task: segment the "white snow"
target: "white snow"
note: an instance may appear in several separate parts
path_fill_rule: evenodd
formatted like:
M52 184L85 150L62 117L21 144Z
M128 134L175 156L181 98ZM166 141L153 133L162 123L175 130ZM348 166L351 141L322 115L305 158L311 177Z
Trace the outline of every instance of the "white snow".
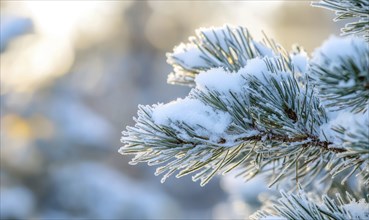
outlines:
M307 55L306 52L303 51L297 54L292 54L290 55L292 64L294 66L295 70L300 71L298 72L303 73L307 70L308 66L308 60L309 60Z
M156 124L169 126L170 125L176 127L179 132L182 128L177 126L184 122L195 130L195 133L209 137L210 139L214 141L218 140L219 136L225 133L231 122L231 116L226 112L222 112L204 104L199 100L188 98L183 99L178 99L169 103L165 104L160 104L156 106L153 111L152 118Z
M273 74L268 68L267 64L265 62L262 58L254 58L247 61L246 66L242 68L237 72L229 72L221 68L213 68L209 70L200 73L195 80L196 84L196 88L202 91L206 91L207 89L214 90L224 93L229 91L236 92L242 92L242 87L246 86L246 82L245 79L252 75L254 76L262 82L265 83L265 75Z
M251 75L255 77L261 81L261 82L266 83L265 80L265 74L270 74L271 72L269 71L267 66L265 62L262 58L256 58L248 60L246 66L239 71L241 75L247 77L247 75Z
M267 61L271 63L274 65L276 61L272 58L255 58L247 61L247 65L239 71L240 74L246 77L253 76L259 80L261 82L266 85L270 84L266 81L266 79L270 79L272 77L277 80L284 80L291 74L287 72L281 71L277 71L277 73L275 73L268 69L268 66L266 62Z
M335 66L340 63L338 59L345 57L349 57L353 59L358 61L361 59L360 54L356 50L359 49L368 48L365 50L369 50L367 42L363 38L351 37L340 38L332 35L329 39L324 42L322 46L317 49L313 52L313 57L312 62L317 64L326 66L327 64L331 66L331 67ZM336 60L339 62L332 62ZM328 62L329 60L329 63L325 63Z
M181 61L181 64L188 68L200 67L207 66L205 60L201 58L201 54L202 54L201 50L195 45L191 43L187 44L181 43L181 44L174 48L174 49L173 53L168 55L168 63L172 63L171 59L174 57Z
M252 41L254 45L261 55L265 57L272 57L276 56L272 50L264 45L258 42L254 41Z
M360 220L369 219L369 203L366 203L363 199L358 202L352 202L348 204L343 205L344 208L350 213L353 220Z
M353 113L349 111L341 111L334 114L329 115L330 119L327 123L323 124L320 128L321 130L319 139L323 140L328 139L327 141L329 141L337 145L343 144L339 137L344 138L348 140L352 139L347 135L350 133L356 134L360 129L360 128L365 127L365 124L368 124L369 117L367 112L365 113ZM345 134L342 136L331 128L337 127L338 126L343 126L346 130ZM325 135L324 137L323 132ZM369 133L369 127L368 130ZM351 140L354 141L356 140ZM339 146L334 146L337 147Z
M220 67L218 68L213 68L207 71L203 72L202 72L197 76L195 80L196 84L196 88L202 91L206 91L207 89L214 90L225 93L229 91L231 91L238 92L245 83L245 82L241 76L240 78L240 74L234 73L230 73L222 68Z

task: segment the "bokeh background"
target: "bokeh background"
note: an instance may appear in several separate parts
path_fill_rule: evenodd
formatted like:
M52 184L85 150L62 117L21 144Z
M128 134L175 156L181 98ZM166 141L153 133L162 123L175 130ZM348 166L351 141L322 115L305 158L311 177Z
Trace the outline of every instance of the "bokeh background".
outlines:
M188 39L198 27L220 26L226 23L247 26L256 39L262 39L261 30L289 50L294 43L304 46L309 54L331 34L339 34L339 24L332 23L333 13L323 9L311 7L309 1L109 1L1 1L0 41L1 57L1 123L0 218L5 219L69 219L73 218L92 219L240 219L245 218L261 205L260 201L268 199L273 192L266 189L262 176L248 183L230 176L213 179L205 188L191 181L190 177L179 179L173 177L161 185L160 178L153 175L155 168L144 164L135 166L127 165L131 157L118 154L121 132L125 127L135 125L132 117L136 115L137 105L169 101L186 95L190 88L166 84L166 78L171 68L166 62L165 53L171 51L174 46Z

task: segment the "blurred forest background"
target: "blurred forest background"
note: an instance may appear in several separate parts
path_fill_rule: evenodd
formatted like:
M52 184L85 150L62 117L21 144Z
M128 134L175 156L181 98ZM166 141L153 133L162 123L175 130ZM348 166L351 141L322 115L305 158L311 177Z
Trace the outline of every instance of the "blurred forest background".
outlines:
M339 33L339 24L332 23L333 13L327 10L311 7L309 1L101 1L1 1L1 126L0 217L7 219L22 219L26 218L53 219L87 218L92 219L157 219L170 218L195 219L245 218L259 207L261 201L273 193L267 190L261 177L245 184L231 175L213 180L204 188L191 181L190 177L179 179L171 178L163 184L153 175L155 167L149 167L145 164L134 166L127 165L131 157L118 154L121 132L128 125L133 125L138 104L150 104L169 101L186 95L191 88L166 84L166 78L171 68L166 62L165 53L171 51L174 46L188 39L198 27L220 26L226 23L248 27L256 39L262 39L261 30L289 50L294 43L304 46L309 54L330 35Z

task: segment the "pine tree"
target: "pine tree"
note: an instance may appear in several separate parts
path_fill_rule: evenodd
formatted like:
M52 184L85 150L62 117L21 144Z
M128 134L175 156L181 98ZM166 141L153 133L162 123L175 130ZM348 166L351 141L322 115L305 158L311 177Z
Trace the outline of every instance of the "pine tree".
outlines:
M215 175L237 170L240 176L247 180L263 173L270 177L269 187L279 183L287 192L281 190L281 197L275 203L254 214L251 218L260 219L369 219L369 110L369 18L369 2L365 0L323 0L312 5L328 8L336 11L337 19L358 18L358 21L347 24L343 31L345 38L331 37L309 58L303 48L297 47L289 52L266 36L260 41L255 40L245 27L224 26L219 28L198 29L194 37L189 38L189 43L178 45L167 57L174 70L168 77L168 83L190 86L192 89L187 97L165 104L158 104L150 106L139 106L138 115L135 126L127 128L122 137L123 147L118 151L123 154L134 154L131 164L146 162L150 165L160 165L156 171L156 175L163 174L162 182L175 172L177 178L191 173L194 181L199 180L203 186ZM338 194L334 196L328 194L317 198L313 185L318 182L324 184L326 193L330 187L336 187Z

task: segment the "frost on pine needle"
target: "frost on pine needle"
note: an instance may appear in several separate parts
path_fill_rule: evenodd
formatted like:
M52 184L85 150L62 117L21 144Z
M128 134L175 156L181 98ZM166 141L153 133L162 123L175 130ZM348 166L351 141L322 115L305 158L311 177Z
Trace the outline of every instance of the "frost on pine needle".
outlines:
M232 30L227 30L227 26L223 26L225 27L218 27L204 28L200 28L196 30L196 34L199 36L203 36L208 42L210 44L216 45L219 47L224 49L225 51L230 50L228 41L232 38Z
M344 20L347 19L354 20L346 24L344 28L341 29L343 35L354 34L354 35L363 36L368 42L369 38L369 1L365 0L320 0L322 1L313 2L312 5L314 6L326 8L335 11L336 17L334 21Z
M257 212L250 217L254 220L271 219L269 216L273 216L277 219L300 219L323 220L345 220L349 219L356 220L366 220L369 216L369 207L368 198L356 201L349 193L342 197L340 194L336 194L336 199L331 199L326 195L322 195L321 199L317 198L313 199L314 195L309 195L302 190L300 185L300 190L295 193L287 193L282 190L281 193L282 197L271 207L266 207L262 210Z
M314 53L311 63L311 71L310 76L312 80L319 92L320 97L325 101L325 105L333 110L337 110L349 108L351 111L356 112L367 111L369 104L369 44L362 39L358 38L343 38L331 37L318 49Z
M366 203L364 199L361 200L357 202L353 201L347 204L344 204L342 207L349 213L351 218L350 219L356 220L360 220L369 219L369 203Z
M339 170L346 169L350 167L351 171L349 174L357 169L362 175L364 184L369 184L369 119L368 112L362 113L354 113L347 111L340 111L327 123L321 126L320 140L327 140L331 145L345 150L337 155L337 159L342 158L346 158L345 163L331 169L332 176L336 176ZM341 180L345 182L350 175L349 175Z

